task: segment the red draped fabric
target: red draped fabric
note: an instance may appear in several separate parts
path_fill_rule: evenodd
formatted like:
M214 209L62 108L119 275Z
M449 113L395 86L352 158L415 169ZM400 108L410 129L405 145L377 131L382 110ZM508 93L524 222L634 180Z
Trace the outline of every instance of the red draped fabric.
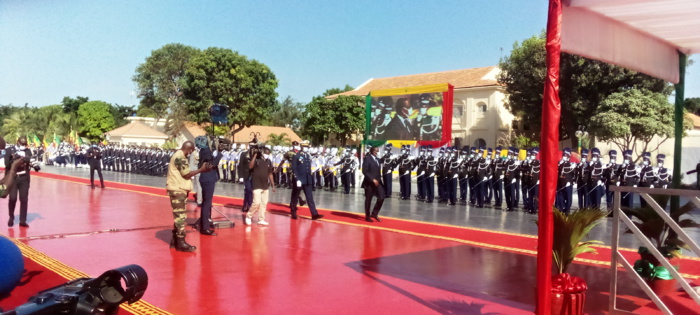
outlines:
M562 0L550 0L547 27L546 52L547 72L544 89L542 111L541 150L540 154L542 166L541 171L541 184L539 200L539 217L537 271L537 314L549 314L551 303L551 286L553 222L552 213L556 190L557 176L557 165L559 130L561 106L559 96L560 53L561 45Z

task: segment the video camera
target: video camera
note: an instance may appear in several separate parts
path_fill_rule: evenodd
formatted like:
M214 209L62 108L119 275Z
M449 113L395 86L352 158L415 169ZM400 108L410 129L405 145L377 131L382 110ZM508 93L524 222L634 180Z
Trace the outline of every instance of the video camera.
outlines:
M120 304L124 302L131 304L142 298L148 285L148 277L144 269L137 265L133 264L107 271L97 278L82 278L70 281L66 283L40 292L31 298L24 304L11 311L0 313L0 315L31 315L58 314L77 315L100 314L116 314ZM122 280L127 288L121 288Z
M19 153L25 153L21 151L19 152L15 152L13 156L13 160L18 160L22 159L27 166L32 168L37 172L41 170L40 163L35 159L31 157L27 157Z

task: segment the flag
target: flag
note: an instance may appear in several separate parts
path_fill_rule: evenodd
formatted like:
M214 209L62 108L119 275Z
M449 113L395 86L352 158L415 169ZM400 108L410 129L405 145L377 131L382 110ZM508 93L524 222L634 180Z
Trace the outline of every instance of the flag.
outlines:
M37 137L39 136L34 135L32 138L32 140L35 146L38 147L41 145L41 142L39 138Z
M59 137L54 133L54 143L58 145L61 142Z
M46 134L43 139L43 143L44 147L48 148L49 146L49 144L46 140Z
M82 146L83 145L83 141L81 137L77 136L77 132L76 134L77 142L75 143L79 146Z

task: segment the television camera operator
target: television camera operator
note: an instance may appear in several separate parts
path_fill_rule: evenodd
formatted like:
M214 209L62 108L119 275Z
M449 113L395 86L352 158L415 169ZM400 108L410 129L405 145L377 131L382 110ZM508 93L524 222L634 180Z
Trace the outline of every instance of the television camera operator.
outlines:
M90 178L91 188L93 189L95 188L94 179L94 172L97 171L99 177L100 183L100 187L104 189L105 187L103 178L101 165L102 155L102 151L97 144L92 144L92 146L86 151L87 159L89 165L90 173Z
M28 199L28 195L30 184L30 170L40 171L39 163L32 159L32 155L31 151L27 146L27 138L23 136L17 140L17 145L7 148L5 158L5 165L12 165L18 160L24 161L16 167L16 177L14 181L14 185L9 186L9 200L8 205L9 215L8 226L11 227L14 225L14 216L18 193L20 201L20 221L19 225L22 227L29 227L26 221L27 217ZM12 167L5 169L5 177L11 175L10 171Z

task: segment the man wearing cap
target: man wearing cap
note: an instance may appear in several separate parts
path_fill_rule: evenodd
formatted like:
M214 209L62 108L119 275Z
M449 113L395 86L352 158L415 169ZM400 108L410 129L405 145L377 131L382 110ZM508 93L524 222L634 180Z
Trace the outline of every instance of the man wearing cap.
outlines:
M476 175L476 183L474 187L475 191L475 195L476 203L477 208L483 208L486 192L486 186L488 181L491 174L489 164L486 159L480 153L477 158ZM484 152L483 148L481 148L479 153Z
M423 179L423 190L425 194L425 198L424 202L428 203L432 203L434 200L435 178L434 180L437 164L437 160L434 158L433 153L432 146L428 146L426 150L426 164L425 175Z
M573 192L571 184L575 170L576 165L570 161L571 153L571 148L565 148L563 152L562 159L559 164L558 169L557 194L556 195L556 207L562 212L568 215L572 202Z
M411 175L411 171L414 167L414 162L413 157L410 156L410 146L404 145L402 148L402 154L398 161L399 170L400 192L401 196L401 200L410 200L411 196L411 187L410 183Z
M601 205L601 201L602 197L605 192L605 184L604 171L605 169L601 161L599 148L592 148L591 153L591 160L588 167L589 181L588 179L587 185L589 192L587 197L588 199L588 206L594 208L599 209Z
M639 172L636 165L632 160L632 150L625 150L623 153L624 157L624 161L622 167L622 184L627 187L637 187L639 179ZM621 206L632 208L633 206L633 199L634 193L622 193L622 199Z
M294 155L292 159L292 171L296 179L296 186L304 191L307 201L308 207L312 215L312 220L317 220L323 218L323 215L318 214L313 197L312 190L313 181L312 176L314 175L311 171L311 158L308 152L309 148L309 142L306 140L301 143L302 151ZM297 219L297 213L292 211L291 215L292 219ZM296 200L292 200L292 204L296 204Z
M457 196L457 190L459 175L459 170L460 162L457 155L456 148L452 147L450 151L451 151L451 155L446 172L447 172L447 185L448 205L456 206Z
M616 162L617 154L617 150L610 150L608 154L609 154L609 162L605 168L603 175L604 180L606 185L606 202L608 210L612 209L613 195L612 191L609 189L613 186L619 186L620 182L619 178L620 170L620 165Z
M387 143L384 148L384 153L381 159L380 159L382 175L382 182L384 186L385 198L391 198L392 192L392 183L393 171L397 164L397 160L393 157L391 153L392 145Z
M424 201L425 199L424 183L423 183L425 175L426 165L427 167L427 162L425 154L426 148L425 146L421 146L419 152L419 156L417 162L417 178L416 182L417 190L417 199L420 201Z
M459 199L462 203L466 204L466 199L468 194L469 186L469 146L463 146L463 147L460 153L459 183L460 191L460 195Z
M530 152L529 183L527 195L529 200L527 202L528 208L525 209L528 213L537 214L538 210L540 175L540 168L541 164L537 157L539 150L538 148L533 148Z
M495 159L491 165L491 169L492 174L491 181L492 192L494 199L494 208L498 209L502 209L503 192L503 188L505 176L505 169L506 165L503 158L501 157L502 149L500 146L496 148Z
M657 177L656 187L666 189L671 182L672 178L668 169L664 167L665 154L657 154L657 167L655 170Z
M574 179L577 185L578 205L579 209L585 208L588 204L588 186L587 184L589 179L588 166L588 162L587 160L589 151L586 149L581 149L581 160L577 167L575 172Z
M287 172L290 177L292 185L291 189L290 206L290 210L296 217L297 209L297 202L300 206L304 206L306 204L305 200L301 196L301 188L296 185L296 178L291 170ZM292 146L292 150L288 151L284 156L284 160L291 166L291 162L293 159L293 157L301 151L301 147L298 141L293 141ZM280 164L280 169L282 166ZM313 181L313 175L312 178ZM312 185L313 188L313 182Z
M372 147L370 150L370 154L366 155L363 161L363 165L362 172L364 176L362 185L365 191L365 220L368 222L373 222L372 218L378 222L382 222L377 215L381 209L385 195L382 180L381 164L378 158L379 147ZM371 214L370 210L372 198L376 196L377 200Z
M651 155L649 152L643 152L643 160L640 174L640 178L639 187L654 188L654 184L656 181L656 175L650 161ZM641 207L646 207L647 203L641 195L639 197Z
M509 148L508 161L506 162L505 173L504 192L506 203L506 210L508 212L517 210L518 203L516 198L517 188L516 184L517 182L517 178L516 176L520 169L520 166L515 156L516 152L516 148Z

